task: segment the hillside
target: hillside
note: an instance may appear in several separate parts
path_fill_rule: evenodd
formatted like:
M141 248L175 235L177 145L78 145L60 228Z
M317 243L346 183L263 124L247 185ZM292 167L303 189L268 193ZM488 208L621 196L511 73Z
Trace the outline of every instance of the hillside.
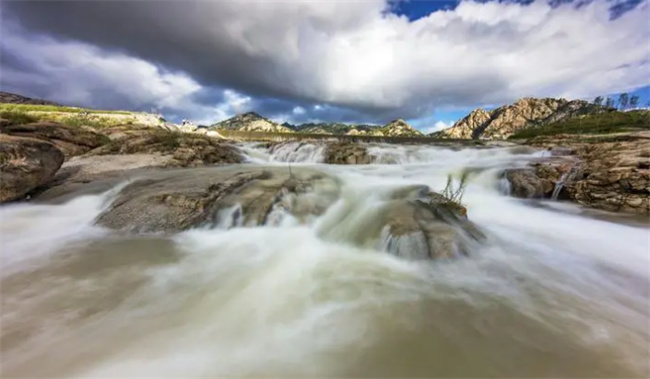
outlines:
M0 103L0 118L20 123L43 121L52 121L61 123L67 125L78 126L83 125L95 127L104 127L125 124L133 124L164 127L168 124L160 116L148 113L110 110L100 110L63 106L42 100L36 100L27 98L17 95L10 94L12 99L21 98L22 103ZM38 104L33 102L41 101L47 104Z
M584 115L603 112L607 109L582 100L573 100L546 98L539 99L535 98L523 98L511 105L505 105L490 111L482 109L477 109L447 129L431 134L432 137L442 138L505 139L517 132L528 128L557 122Z
M4 92L0 91L0 103L11 104L21 104L44 105L48 105L59 106L59 104L50 101L39 99L35 99L16 94L12 93Z
M240 114L223 121L211 125L210 129L220 129L242 131L288 133L293 132L290 128L278 124L266 118L265 118L254 112L247 112L249 113Z
M391 136L389 137L398 136L406 136L413 137L424 136L421 132L413 128L407 123L401 119L396 120L392 121L382 127L380 130L383 136Z
M645 110L627 111L626 112L614 111L576 117L544 125L523 129L510 136L509 139L527 139L541 136L564 135L586 134L590 135L595 134L603 134L620 133L650 130L650 111Z

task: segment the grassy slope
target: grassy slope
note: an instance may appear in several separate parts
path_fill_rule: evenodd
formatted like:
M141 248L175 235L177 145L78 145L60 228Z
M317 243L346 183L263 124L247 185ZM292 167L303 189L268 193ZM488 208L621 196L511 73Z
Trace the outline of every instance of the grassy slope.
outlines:
M589 115L582 117L574 118L563 121L540 126L530 127L519 131L508 138L511 139L526 139L541 136L545 136L563 134L605 134L645 130L649 130L650 126L650 112L646 111L634 111L624 112L615 111L606 113Z
M97 110L82 108L48 105L22 104L0 103L0 112L18 112L22 113L37 112L51 112L74 113L86 113L93 114L91 113L112 114L130 114L135 112L104 110Z
M140 114L137 112L106 110L98 110L72 107L49 105L23 104L0 103L0 118L9 120L15 124L24 124L32 122L45 121L52 121L72 126L89 126L97 128L108 127L120 124L129 124L133 122L118 118L119 117Z

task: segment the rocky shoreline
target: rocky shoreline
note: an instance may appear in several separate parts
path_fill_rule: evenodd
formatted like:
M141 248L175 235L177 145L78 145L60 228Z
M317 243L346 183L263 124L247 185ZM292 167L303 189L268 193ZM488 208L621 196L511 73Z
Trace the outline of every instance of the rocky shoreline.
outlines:
M340 186L336 178L314 168L296 168L292 170L245 163L244 154L235 142L193 133L172 132L152 127L127 125L100 129L67 126L50 122L15 125L1 122L0 146L2 182L0 186L0 202L30 198L39 202L60 202L82 193L100 193L114 188L121 183L125 185L110 208L96 220L98 224L114 229L153 232L174 232L211 223L225 222L238 225L269 225L288 215L301 222L320 215L340 198ZM650 214L650 135L639 132L625 135L590 139L561 136L528 140L522 144L547 151L548 155L532 161L528 167L506 170L503 174L510 184L510 194L515 197L565 200L596 209L642 215ZM412 191L399 191L368 224L370 240L382 240L393 253L419 259L457 256L467 250L463 246L482 237L482 233L471 224L463 207L423 186ZM370 164L375 160L365 144L334 141L318 141L323 151L323 164ZM265 147L272 151L297 142L268 142ZM231 209L231 214L223 216L224 209Z
M525 145L546 149L550 156L533 161L528 168L508 170L504 174L511 185L511 193L515 196L525 198L556 198L570 201L592 208L609 211L645 215L650 214L650 132L637 132L626 134L577 138L576 136L558 136L537 138L525 141Z

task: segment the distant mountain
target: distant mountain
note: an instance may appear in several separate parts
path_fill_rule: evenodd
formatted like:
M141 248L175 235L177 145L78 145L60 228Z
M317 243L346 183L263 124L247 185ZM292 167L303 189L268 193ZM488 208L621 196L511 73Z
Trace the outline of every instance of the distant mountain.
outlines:
M288 133L292 132L304 134L347 135L390 136L390 137L399 136L423 136L422 133L414 129L404 121L400 119L392 121L384 126L364 124L324 123L307 123L296 125L286 122L282 124L278 124L254 112L247 113L238 115L210 126L210 128L246 131L255 131Z
M266 118L265 118L254 112L248 112L211 125L210 128L215 129L221 129L243 131L269 132L288 133L293 132L293 130L285 126L280 125Z
M0 91L0 103L23 104L46 105L61 106L58 104L50 101L39 99L35 99L16 94L5 92Z
M500 107L490 111L482 109L475 109L468 115L457 122L450 128L430 134L430 136L440 138L483 139L504 139L521 130L564 120L583 115L605 112L606 108L581 100L572 100L548 98L522 98L513 104Z
M384 136L391 136L389 137L398 136L420 137L424 135L421 132L413 128L407 123L401 119L396 120L392 121L382 127L381 131Z

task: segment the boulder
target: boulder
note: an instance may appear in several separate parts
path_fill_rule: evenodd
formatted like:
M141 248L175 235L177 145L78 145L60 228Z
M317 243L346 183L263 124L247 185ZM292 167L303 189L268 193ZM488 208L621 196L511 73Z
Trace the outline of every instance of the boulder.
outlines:
M89 127L79 126L81 127L63 125L55 122L39 122L19 125L4 125L0 126L0 131L9 135L39 139L53 144L63 152L66 158L83 154L109 142L109 138Z
M64 154L56 147L49 143L36 139L0 134L0 202L4 202L19 199L37 187L46 183L52 179L64 161Z
M534 169L530 168L519 168L517 169L509 169L504 172L504 175L510 184L510 195L521 198L542 198L549 189L536 174Z
M324 153L324 163L331 164L369 164L374 161L374 157L370 155L365 145L347 142L334 142L328 143Z
M373 198L367 202L369 195L364 193L342 195L343 201L334 209L328 212L318 227L318 233L323 238L338 242L346 242L356 246L363 246L382 250L405 259L418 260L453 258L468 255L472 244L479 243L485 236L468 218L466 208L430 190L427 186L416 185L397 189L382 199Z
M295 168L290 174L286 169L271 167L262 169L249 166L218 167L157 171L141 174L139 179L124 188L109 209L98 218L98 224L112 228L151 232L176 232L206 224L227 227L238 225L252 226L278 223L290 215L298 222L307 222L311 216L322 214L338 197L339 185L337 180L313 170Z

